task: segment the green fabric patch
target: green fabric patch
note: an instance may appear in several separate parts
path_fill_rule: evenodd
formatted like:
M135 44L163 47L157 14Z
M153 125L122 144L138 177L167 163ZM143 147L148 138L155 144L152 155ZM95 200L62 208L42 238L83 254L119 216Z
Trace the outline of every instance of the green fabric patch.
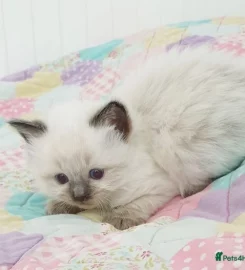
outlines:
M211 20L200 20L198 21L188 21L175 24L170 24L167 26L181 28L186 28L190 26L205 24L208 24L212 22Z
M107 43L94 47L83 50L80 53L80 58L83 60L102 60L114 49L124 41L122 40L114 40L112 41Z
M45 216L45 207L47 199L42 195L37 193L25 192L21 192L13 195L8 201L5 207L8 212L14 215L16 215L21 217L25 220L29 220L35 218L43 216Z

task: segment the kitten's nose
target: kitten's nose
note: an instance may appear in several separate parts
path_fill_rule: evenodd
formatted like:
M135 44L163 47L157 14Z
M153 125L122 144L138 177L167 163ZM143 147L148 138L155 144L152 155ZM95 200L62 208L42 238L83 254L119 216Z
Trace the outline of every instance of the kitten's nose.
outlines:
M86 200L86 196L84 195L75 196L73 192L72 197L72 199L75 201L84 202Z
M70 190L71 192L71 196L74 201L84 202L85 201L89 199L90 197L90 195L87 189L85 189L82 187L76 187Z

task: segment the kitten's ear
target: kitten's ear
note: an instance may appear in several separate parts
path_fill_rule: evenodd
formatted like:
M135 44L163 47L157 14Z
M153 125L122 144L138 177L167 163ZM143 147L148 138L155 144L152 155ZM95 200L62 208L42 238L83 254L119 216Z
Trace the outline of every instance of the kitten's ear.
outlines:
M40 136L47 131L47 126L41 121L37 120L33 121L28 121L15 119L8 122L8 123L18 131L20 135L24 138L27 143L30 143L32 137L36 138Z
M130 132L131 126L131 122L126 109L125 108L121 103L115 101L111 101L113 102L110 102L92 118L90 122L91 125L96 127L99 126L105 126L103 125L110 126L114 126L115 130L119 131L122 135L122 138L126 140Z

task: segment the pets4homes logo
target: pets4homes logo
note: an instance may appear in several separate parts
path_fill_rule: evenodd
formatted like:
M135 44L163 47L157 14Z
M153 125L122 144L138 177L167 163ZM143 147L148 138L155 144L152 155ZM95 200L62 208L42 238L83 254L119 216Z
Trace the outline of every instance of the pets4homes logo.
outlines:
M245 260L245 256L244 255L236 256L228 256L224 254L222 254L224 253L220 251L216 253L215 256L215 260L218 261L243 261Z

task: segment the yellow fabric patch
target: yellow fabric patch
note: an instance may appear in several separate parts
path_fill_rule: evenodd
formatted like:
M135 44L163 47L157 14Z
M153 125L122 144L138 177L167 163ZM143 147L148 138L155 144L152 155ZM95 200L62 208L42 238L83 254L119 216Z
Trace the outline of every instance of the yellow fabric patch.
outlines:
M98 211L94 210L88 210L84 211L78 214L79 215L89 219L95 222L102 222L102 218L100 214L99 215Z
M53 88L58 86L62 84L62 81L59 73L51 72L36 72L33 77L17 84L16 89L16 97L23 97L36 98L43 94L44 93L49 91Z
M245 226L245 213L242 214L233 221L232 224L236 225L240 225Z
M241 25L245 24L245 18L243 17L226 17L222 18L214 19L211 21L215 24L221 25L219 24L226 25Z
M238 232L245 233L245 214L242 214L234 220L231 224L225 223L220 223L218 226L218 232Z
M237 225L228 224L222 223L224 224L219 224L218 227L218 232L229 233L227 232L234 233L238 232L242 233L245 233L245 226L241 226Z
M165 27L157 30L153 33L152 37L148 38L144 41L146 48L151 48L158 47L158 46L171 44L177 42L182 39L185 32L185 29L183 28L169 28Z
M22 218L18 217L19 216L14 216L10 214L6 211L2 209L0 209L0 232L2 233L6 233L14 231L19 230L23 227L23 222Z
M32 121L30 120L40 119L41 115L37 113L33 112L29 113L27 113L22 115L21 118L22 119Z

